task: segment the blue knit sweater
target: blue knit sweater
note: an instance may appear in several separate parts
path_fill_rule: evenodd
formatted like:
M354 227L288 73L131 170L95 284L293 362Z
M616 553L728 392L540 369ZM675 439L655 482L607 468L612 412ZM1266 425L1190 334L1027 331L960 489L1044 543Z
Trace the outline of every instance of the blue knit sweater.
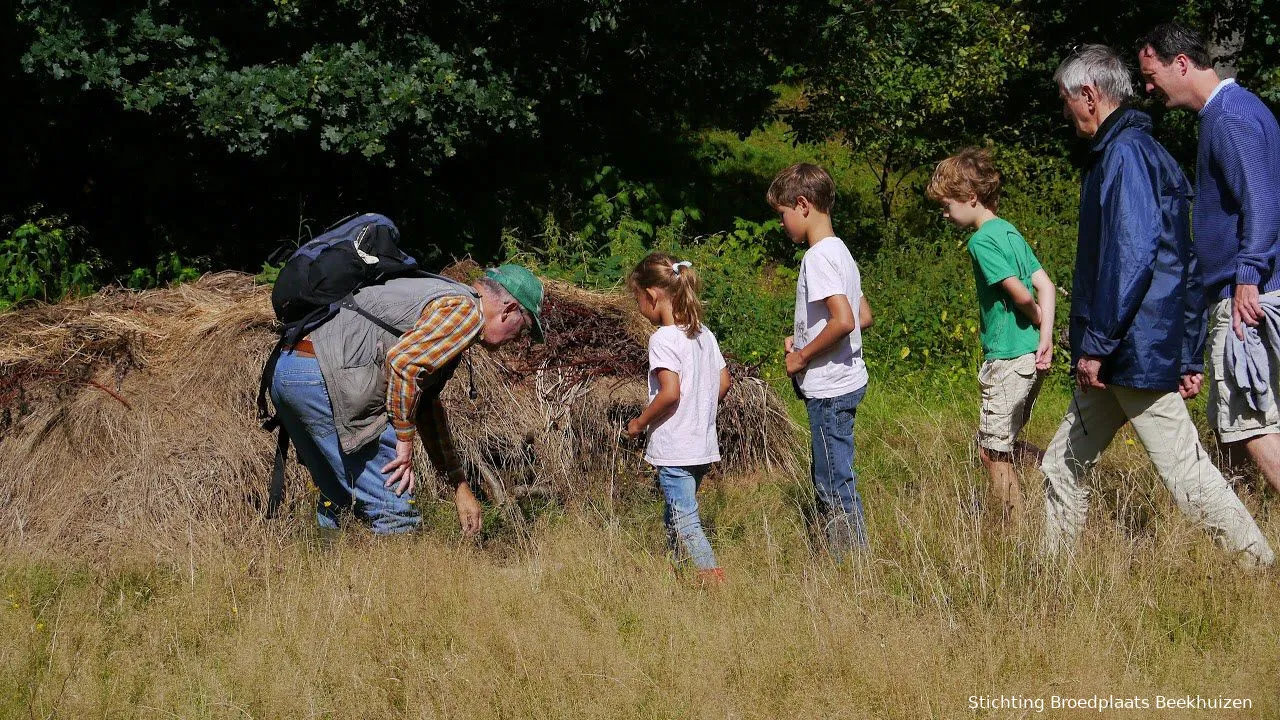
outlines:
M1235 284L1257 284L1263 292L1280 289L1280 276L1275 265L1280 252L1280 128L1274 115L1256 95L1233 83L1225 85L1201 111L1193 219L1194 238L1204 282L1204 298L1209 304L1232 295Z

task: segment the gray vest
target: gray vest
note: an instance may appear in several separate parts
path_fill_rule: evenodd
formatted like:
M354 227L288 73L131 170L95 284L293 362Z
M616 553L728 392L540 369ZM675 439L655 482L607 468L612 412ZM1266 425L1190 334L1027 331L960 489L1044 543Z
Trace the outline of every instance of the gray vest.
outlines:
M332 407L334 423L343 452L350 454L379 437L388 423L386 400L388 383L385 362L387 353L400 339L358 313L344 308L332 319L310 334ZM354 297L360 307L389 324L406 332L414 327L425 306L432 301L449 295L479 298L478 294L469 286L442 278L400 278L359 290ZM420 379L424 390L430 390L443 378L423 375Z

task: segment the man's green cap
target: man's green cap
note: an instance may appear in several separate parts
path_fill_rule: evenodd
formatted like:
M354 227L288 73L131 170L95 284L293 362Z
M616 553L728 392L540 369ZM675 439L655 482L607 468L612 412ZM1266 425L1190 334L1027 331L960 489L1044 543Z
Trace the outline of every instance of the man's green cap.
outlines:
M519 265L505 264L485 271L485 275L505 288L520 305L530 313L533 319L533 325L530 330L533 340L540 343L545 341L541 320L541 309L544 291L541 281L529 270Z

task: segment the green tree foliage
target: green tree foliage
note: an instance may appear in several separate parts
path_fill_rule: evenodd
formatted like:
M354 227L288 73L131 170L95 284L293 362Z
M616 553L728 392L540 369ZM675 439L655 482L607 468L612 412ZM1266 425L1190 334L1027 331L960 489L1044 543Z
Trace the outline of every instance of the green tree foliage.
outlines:
M107 90L125 110L162 114L180 123L189 136L203 135L221 142L228 150L262 155L285 134L310 133L323 149L343 153L357 152L390 165L400 157L426 168L484 129L503 127L528 129L533 114L518 102L509 76L494 69L481 47L459 57L407 28L395 29L389 16L382 34L359 26L359 2L326 19L338 27L349 24L348 37L321 37L319 12L305 3L243 3L237 12L213 6L206 12L165 3L123 3L109 14L86 13L80 4L25 1L19 19L34 29L36 38L23 58L24 69L56 79L72 78L85 90ZM243 41L280 44L294 52L267 54ZM238 37L233 31L237 25L247 31Z
M691 159L690 129L710 126L746 131L766 113L784 63L778 53L803 27L778 20L795 8L759 0L620 2L613 0L467 0L446 4L377 0L259 0L205 4L164 0L17 0L15 24L1 23L4 95L16 101L15 133L4 139L3 199L15 210L40 200L74 213L116 265L148 267L168 251L242 268L257 268L280 240L295 240L352 212L376 210L396 218L411 249L435 264L457 254L493 257L503 227L537 228L546 209L566 206L601 165L626 167L630 176L695 183L706 176Z
M384 0L266 0L208 5L146 1L111 3L22 0L18 20L34 37L22 60L24 68L52 80L71 79L84 91L105 91L125 110L160 114L180 125L188 136L213 138L231 151L264 155L288 136L303 135L324 151L360 154L382 165L410 164L424 173L463 148L506 135L522 137L567 133L586 143L603 129L640 120L666 130L711 119L739 124L762 110L771 60L751 34L713 19L708 4L680 2L622 3L611 0L476 0L445 5ZM769 18L766 6L742 2L716 6L723 12L741 11L755 29ZM622 113L623 124L600 116L605 99Z
M1210 36L1212 50L1239 70L1240 80L1274 105L1280 102L1280 16L1271 0L821 0L817 3L684 0L462 0L448 4L379 0L259 0L203 4L173 0L17 0L15 23L0 23L0 72L13 132L3 139L2 213L44 201L87 227L114 270L97 276L143 287L191 276L203 267L260 268L277 240L305 236L352 211L379 210L397 219L409 247L430 265L467 252L483 261L512 253L554 275L592 286L612 286L645 251L660 247L693 259L705 276L709 323L731 352L780 374L778 343L789 324L797 249L779 231L761 197L773 173L793 161L818 161L832 171L840 191L834 221L858 260L877 322L865 340L872 371L899 374L923 369L949 378L970 377L977 357L976 320L964 231L947 226L921 192L931 164L967 143L993 146L1006 183L1001 212L1021 229L1060 288L1069 287L1076 231L1077 165L1085 150L1064 119L1051 75L1074 44L1103 41L1134 58L1133 40L1157 23L1176 19ZM1196 144L1195 115L1142 103L1155 116L1157 135L1191 171ZM89 256L47 251L49 282L22 295L55 298L79 281L54 268ZM30 279L41 258L9 237L6 272ZM48 248L63 241L35 224Z
M867 159L876 177L883 220L891 219L896 194L913 171L964 142L972 142L995 133L1001 127L1006 79L1028 65L1030 24L1016 4L969 0L892 0L888 2L836 2L808 61L804 105L786 114L803 139L841 138Z

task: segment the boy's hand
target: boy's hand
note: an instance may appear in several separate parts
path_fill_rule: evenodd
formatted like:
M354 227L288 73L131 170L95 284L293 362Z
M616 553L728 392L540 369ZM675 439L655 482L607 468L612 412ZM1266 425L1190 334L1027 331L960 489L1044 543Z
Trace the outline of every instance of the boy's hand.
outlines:
M625 434L629 439L636 440L644 431L644 426L639 423L639 417L629 422L625 430Z
M789 351L785 357L786 372L789 376L793 376L802 371L807 367L807 362L803 357L801 352L797 351Z
M788 354L794 351L794 335L788 335L784 340L784 353Z
M1050 369L1053 355L1053 344L1051 339L1041 339L1035 355L1035 366L1038 371L1046 371Z

